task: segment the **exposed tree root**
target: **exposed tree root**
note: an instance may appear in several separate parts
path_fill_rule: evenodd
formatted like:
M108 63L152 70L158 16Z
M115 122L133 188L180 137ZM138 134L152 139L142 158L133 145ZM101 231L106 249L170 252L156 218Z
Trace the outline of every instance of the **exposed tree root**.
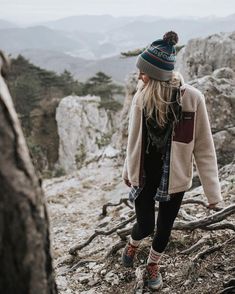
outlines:
M178 216L180 216L186 221L194 221L198 219L196 217L191 215L186 212L184 208L181 208L178 214Z
M220 248L224 245L222 244L219 244L215 245L211 247L205 249L201 251L193 258L193 262L195 262L200 259L203 259L208 255L220 249L222 249Z
M112 247L108 252L105 257L106 258L115 254L116 254L117 250L118 251L126 245L126 242L125 241L121 241L117 243L113 246Z
M131 228L125 229L127 228L120 230L117 231L118 236L122 239L121 240L125 241L123 240L126 240L127 236L131 234L131 230L133 230Z
M219 224L215 224L213 225L207 226L201 229L210 231L213 230L220 230L229 229L235 231L235 225L226 222L226 223Z
M115 203L111 203L109 202L104 205L103 204L102 212L102 216L106 216L107 214L107 208L110 207L118 206L122 204L123 203L130 208L133 209L133 208L129 203L129 202L128 198L121 198L119 202L120 203L113 204Z
M202 219L197 220L188 222L178 221L174 223L173 229L178 230L193 230L199 228L203 228L205 227L221 221L225 219L227 217L235 213L235 204L233 204L209 216Z
M224 285L225 289L220 292L219 294L230 294L235 293L235 279L233 279L229 280L230 281L224 283Z
M187 270L185 276L188 280L188 277L193 273L191 272L195 271L196 264L206 257L207 256L212 253L219 250L224 247L233 240L234 240L235 237L233 235L233 237L220 244L217 244L211 247L205 249L201 251L197 254L194 257L188 264L187 266ZM225 293L230 293L228 292L222 292ZM193 246L192 247L188 249L190 250Z
M235 237L233 237L220 244L217 244L211 247L207 248L200 252L194 257L192 261L195 262L199 260L199 259L203 259L208 255L218 250L219 250L227 244L231 242Z
M219 224L215 224L223 220L227 217L235 213L235 203L213 214L202 219L199 219L186 222L184 221L178 221L174 223L173 230L194 230L198 228L205 230L211 230L230 229L235 231L235 225L228 223ZM76 245L69 250L70 255L76 255L77 251L85 247L92 242L94 238L100 235L106 235L104 236L110 235L115 232L118 234L122 241L126 240L126 237L131 233L131 229L123 229L127 224L132 222L137 216L133 215L130 218L124 221L113 228L107 231L96 230L94 234L89 237L89 239L81 244ZM127 199L121 199L118 204L107 203L103 208L103 214L106 215L108 206L118 206L122 203L127 204ZM203 201L199 201L195 202L194 199L189 199L183 204L196 203L200 204L204 206L206 205ZM210 250L217 250L217 246L210 248Z
M207 242L208 238L205 237L201 239L200 238L198 242L194 244L189 248L185 250L181 251L181 254L187 254L187 255L192 253L196 251L200 248Z
M230 286L232 287L228 287L221 291L219 294L235 294L235 286Z
M123 228L125 226L130 222L135 219L135 215L133 215L133 216L119 224L115 227L108 231L102 231L96 230L94 234L90 236L90 238L88 240L81 244L77 245L73 247L69 250L69 254L74 255L76 255L76 252L87 246L94 238L100 235L106 235L104 236L110 235L115 232L119 229Z
M109 202L103 205L102 211L101 215L103 216L107 216L107 208L110 207L120 206L123 203L130 208L133 209L133 207L131 206L128 198L121 198L119 202L117 203L113 203ZM187 204L198 204L202 205L202 206L207 208L208 206L208 205L205 201L197 199L193 199L191 198L189 199L183 200L182 205ZM202 194L197 194L193 197L199 196Z

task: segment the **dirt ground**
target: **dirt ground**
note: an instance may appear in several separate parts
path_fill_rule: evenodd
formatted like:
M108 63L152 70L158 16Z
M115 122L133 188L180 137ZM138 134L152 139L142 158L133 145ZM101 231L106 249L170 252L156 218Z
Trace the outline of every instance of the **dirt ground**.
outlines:
M97 237L87 246L77 252L77 256L68 255L69 249L75 245L84 243L96 230L108 231L132 216L135 211L124 204L114 207L108 207L106 216L101 216L103 205L108 202L117 203L122 198L127 196L128 188L124 187L120 176L122 167L109 160L104 160L98 165L91 165L81 170L75 175L44 181L44 187L47 199L51 225L52 247L57 284L60 294L93 294L150 293L146 287L138 291L134 291L136 283L136 269L143 270L151 243L151 237L144 240L139 249L134 268L126 269L120 264L121 249L107 257L106 255L116 243L120 243L120 239L116 232L110 235ZM235 235L233 230L226 229L209 231L198 229L194 230L173 230L170 241L161 261L161 270L164 284L162 289L157 293L169 293L173 294L182 293L187 294L202 293L207 294L221 293L224 288L224 283L235 277ZM224 196L226 207L235 203L234 172L234 166L227 166L220 171L222 191ZM207 209L199 204L183 204L176 221L188 221L203 218L216 212ZM207 200L202 195L202 188L198 187L185 194L185 199L190 198ZM189 254L183 254L183 251L189 248L202 239L202 245L195 251ZM201 258L199 254L205 250L217 246L214 251L205 255ZM234 215L230 215L225 221L235 225ZM125 228L131 228L134 222L130 222Z

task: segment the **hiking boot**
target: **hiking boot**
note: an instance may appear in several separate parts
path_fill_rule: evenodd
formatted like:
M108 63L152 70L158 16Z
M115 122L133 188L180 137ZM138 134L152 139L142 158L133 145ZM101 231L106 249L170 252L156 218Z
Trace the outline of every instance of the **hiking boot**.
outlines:
M156 290L161 289L162 285L163 285L162 278L162 277L159 271L159 265L154 263L149 263L146 268L147 276L147 280L148 288L152 290Z
M133 267L133 263L136 252L138 247L132 245L128 242L123 251L122 256L122 262L123 266L128 267Z

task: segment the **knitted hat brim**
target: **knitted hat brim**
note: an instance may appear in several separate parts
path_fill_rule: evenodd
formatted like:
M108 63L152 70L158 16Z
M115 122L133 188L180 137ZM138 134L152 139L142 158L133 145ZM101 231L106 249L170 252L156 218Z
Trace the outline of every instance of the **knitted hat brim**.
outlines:
M136 66L140 71L145 73L146 74L151 78L161 81L169 81L172 77L172 71L169 71L161 69L156 66L154 66L150 63L141 57L141 55L140 55L137 57Z

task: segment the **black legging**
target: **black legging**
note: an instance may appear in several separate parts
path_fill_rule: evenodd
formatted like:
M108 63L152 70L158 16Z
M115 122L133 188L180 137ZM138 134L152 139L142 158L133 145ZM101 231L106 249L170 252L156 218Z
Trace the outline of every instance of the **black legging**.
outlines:
M154 232L155 224L155 201L153 198L155 195L160 182L162 167L162 163L161 154L156 152L153 147L150 146L149 150L149 154L145 154L145 162L144 166L146 174L146 181L145 186L141 193L135 201L135 208L137 220L136 224L133 227L131 235L134 240L140 240L148 236ZM174 221L178 213L185 192L179 192L181 193L172 194L170 200L166 202L159 202L159 209L157 219L157 225L156 232L153 239L152 246L154 250L160 253L164 251L167 245L171 232Z

